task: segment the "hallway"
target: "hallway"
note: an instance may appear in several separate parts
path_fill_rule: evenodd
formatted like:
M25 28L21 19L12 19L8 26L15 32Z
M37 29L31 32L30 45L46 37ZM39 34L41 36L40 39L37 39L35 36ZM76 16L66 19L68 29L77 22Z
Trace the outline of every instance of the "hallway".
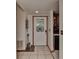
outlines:
M35 51L33 52L17 52L17 59L41 59L39 58L44 59L54 59L53 56L50 52L47 46L35 46Z
M17 59L59 59L59 55L60 57L59 52L60 54L59 45L60 38L61 34L60 36L61 33L59 33L60 29L59 30L60 25L60 21L59 19L61 15L59 13L59 0L42 0L42 2L39 0L22 0L24 1L20 0L16 0L16 29L17 27L16 32L17 32L16 35L17 49L15 50L19 51L17 53ZM29 49L33 46L35 46L35 49ZM30 51L32 52L27 52Z

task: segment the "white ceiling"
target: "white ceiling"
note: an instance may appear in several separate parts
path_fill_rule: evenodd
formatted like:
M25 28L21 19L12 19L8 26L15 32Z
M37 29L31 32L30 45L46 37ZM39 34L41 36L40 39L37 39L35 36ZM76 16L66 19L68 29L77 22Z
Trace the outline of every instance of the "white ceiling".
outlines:
M59 13L58 12L59 8L59 4L58 0L16 0L17 2L24 10L29 12L30 13L34 14L34 11L37 10L38 10L40 14L48 13L52 8L55 12Z

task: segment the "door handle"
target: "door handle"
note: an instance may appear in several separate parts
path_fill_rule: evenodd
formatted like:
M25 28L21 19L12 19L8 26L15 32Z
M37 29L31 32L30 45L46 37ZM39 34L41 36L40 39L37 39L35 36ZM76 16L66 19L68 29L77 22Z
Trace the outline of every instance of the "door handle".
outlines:
M47 30L44 31L47 32Z
M63 35L63 30L61 30L61 35Z

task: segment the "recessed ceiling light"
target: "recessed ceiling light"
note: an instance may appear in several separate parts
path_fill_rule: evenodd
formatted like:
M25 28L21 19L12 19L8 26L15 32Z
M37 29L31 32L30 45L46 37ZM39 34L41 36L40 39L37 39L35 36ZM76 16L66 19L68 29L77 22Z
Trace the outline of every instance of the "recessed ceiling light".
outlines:
M35 11L35 13L39 13L39 11Z

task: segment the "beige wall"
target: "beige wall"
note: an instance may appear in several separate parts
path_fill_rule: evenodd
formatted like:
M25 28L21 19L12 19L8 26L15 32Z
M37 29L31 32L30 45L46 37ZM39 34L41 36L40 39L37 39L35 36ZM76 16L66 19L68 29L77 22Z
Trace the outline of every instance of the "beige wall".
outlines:
M32 15L28 15L28 29L29 37L29 41L31 44L32 45L33 45L32 40Z
M26 15L26 12L25 12L20 8L17 6L17 7L16 14L17 12L16 17L16 34L17 36L16 37L17 41L22 41L23 42L23 46L21 48L17 48L23 50L24 50L26 46L27 40L27 36L26 35L27 33L25 27L25 21L27 17L29 24L28 22L29 27L28 28L29 37L29 41L32 45L32 15L28 15L30 14ZM53 44L53 10L51 10L49 14L48 25L48 45L52 52L53 49L54 51Z
M48 45L52 52L54 50L53 43L53 9L52 11L51 9L50 14L48 21Z
M59 0L59 19L60 31L63 30L63 0ZM60 43L60 47L58 48L60 48L59 53L59 59L63 59L63 35L61 35L61 31L59 35L60 35L60 41L59 39Z
M18 44L20 45L20 47L17 47L17 49L19 49L20 50L21 49L21 50L24 50L26 46L26 34L25 33L26 33L26 29L25 28L26 13L18 5L16 5L16 39L18 41L17 46ZM20 42L20 44L19 43ZM21 43L22 43L22 44ZM20 44L21 44L21 45Z

